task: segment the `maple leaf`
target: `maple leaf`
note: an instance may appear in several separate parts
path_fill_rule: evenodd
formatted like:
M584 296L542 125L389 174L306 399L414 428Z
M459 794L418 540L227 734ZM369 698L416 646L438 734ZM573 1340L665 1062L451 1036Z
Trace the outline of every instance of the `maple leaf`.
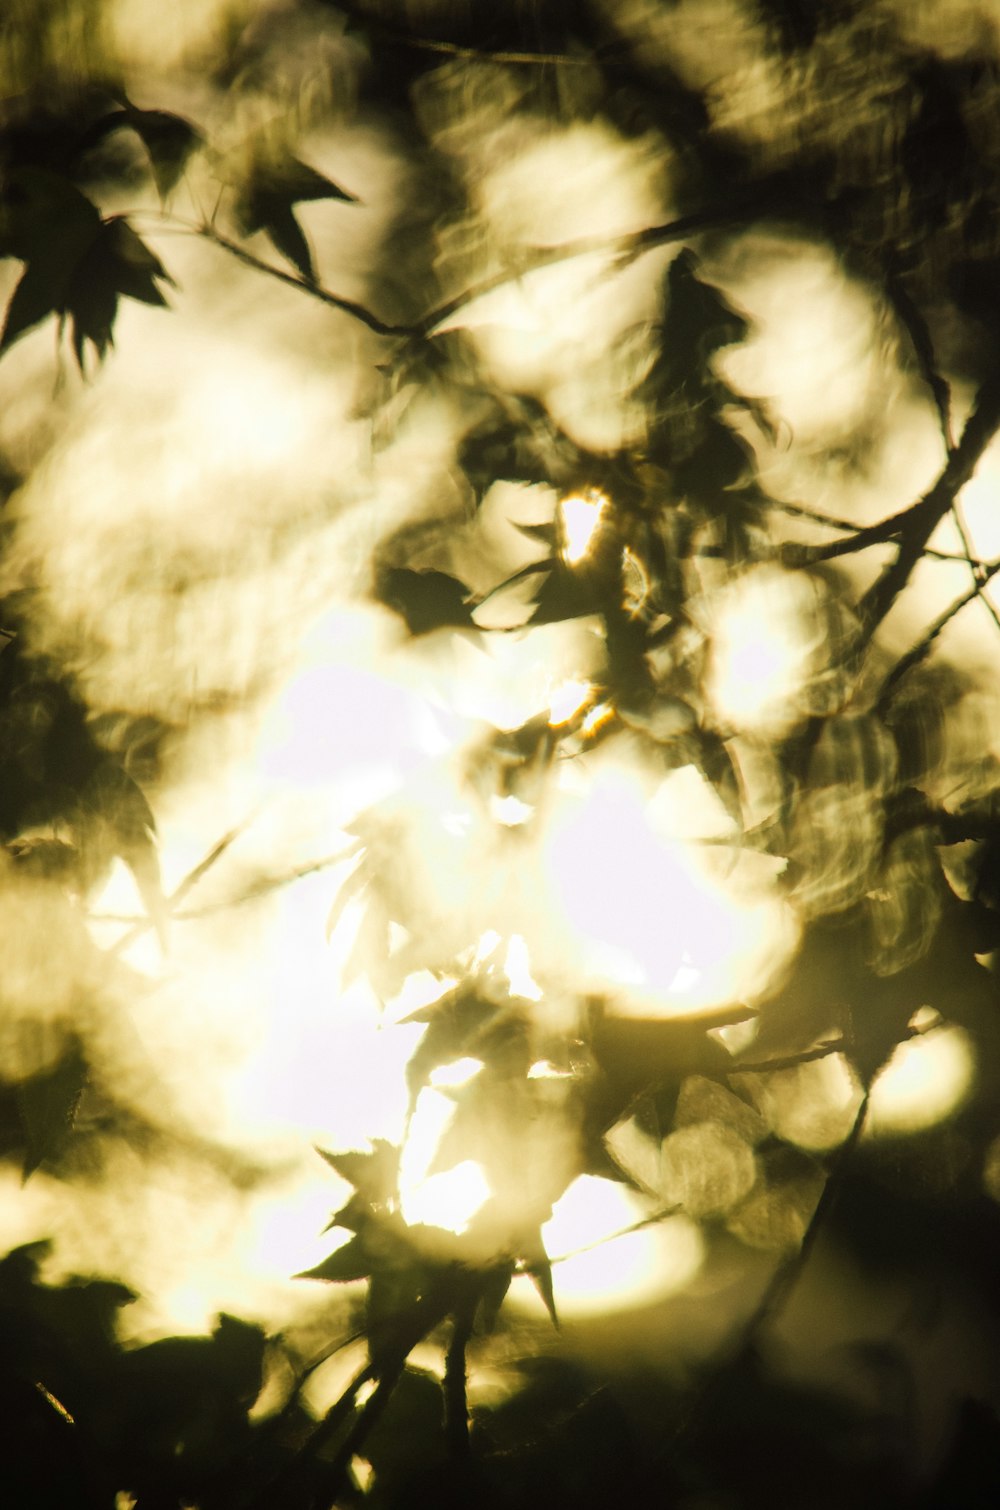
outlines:
M294 213L296 204L331 199L357 204L356 197L293 155L288 148L258 137L249 145L249 166L241 173L234 209L236 220L243 234L249 236L261 230L308 281L316 281L311 251Z

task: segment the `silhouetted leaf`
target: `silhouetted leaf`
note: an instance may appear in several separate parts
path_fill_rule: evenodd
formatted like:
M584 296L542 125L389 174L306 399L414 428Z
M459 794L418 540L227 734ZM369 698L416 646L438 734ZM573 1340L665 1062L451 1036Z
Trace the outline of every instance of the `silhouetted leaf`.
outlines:
M267 140L262 135L249 145L249 165L241 176L233 211L243 233L248 236L262 230L307 280L314 281L315 276L310 249L294 215L294 206L299 203L333 199L357 204L356 197L294 156L286 147Z
M83 370L85 344L90 341L100 362L112 343L120 296L127 296L150 305L166 307L166 300L156 280L172 282L160 260L135 233L125 220L115 217L105 222L75 270L65 294L61 310L72 322L72 342L79 366Z
M356 1235L315 1267L294 1276L298 1278L318 1279L338 1283L349 1282L367 1278L371 1275L374 1266L372 1257L365 1243Z
M558 546L560 532L558 526L555 522L528 524L514 522L515 528L529 539L543 543L552 551Z
M489 1334L495 1330L500 1310L508 1292L514 1275L516 1266L512 1261L496 1265L488 1271L481 1283L478 1315L478 1323L483 1332Z
M118 129L129 128L139 136L145 146L161 200L166 200L180 179L193 152L203 141L201 133L186 119L173 113L160 110L142 110L127 102L122 109L111 112L97 120L88 132L88 142L97 142Z
M543 1302L554 1326L558 1329L559 1323L554 1294L551 1263L545 1250L540 1228L522 1247L519 1257L523 1271L527 1273Z
M41 1163L58 1155L71 1133L77 1107L87 1079L87 1065L78 1045L74 1043L53 1068L20 1083L18 1089L18 1097L26 1144L22 1175L26 1180Z
M28 264L9 302L0 343L0 356L21 336L52 313L64 314L75 275L102 230L98 209L76 187L58 175L38 169L17 169L7 174L0 199L0 254L16 257Z
M373 1205L383 1205L395 1196L397 1186L399 1149L382 1139L373 1139L371 1151L330 1152L319 1148L316 1150L335 1172L355 1187L361 1195Z
M389 567L382 570L377 583L377 597L403 618L411 634L418 636L443 627L464 627L472 624L472 608L467 587L449 574L435 570L412 570L400 567Z
M532 621L544 577L555 569L558 563L555 557L544 562L531 564L489 592L473 610L472 619L477 628L485 630L502 630L522 628Z
M473 1040L497 1013L497 1007L485 999L474 989L457 988L438 1001L408 1016L405 1022L426 1022L428 1027L407 1064L406 1078L411 1104L415 1104L417 1097L435 1068L460 1058Z

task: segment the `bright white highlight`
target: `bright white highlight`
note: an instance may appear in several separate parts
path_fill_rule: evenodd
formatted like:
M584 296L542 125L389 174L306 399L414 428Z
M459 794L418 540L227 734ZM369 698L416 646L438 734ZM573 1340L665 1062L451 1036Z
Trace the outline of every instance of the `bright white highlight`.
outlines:
M588 682L569 680L555 687L551 695L550 704L550 722L554 727L569 722L582 710L592 695L594 687Z
M752 727L779 720L798 686L801 674L802 650L796 642L794 617L789 600L781 595L784 585L775 573L752 573L726 591L713 636L711 689L713 702L721 714L739 726Z
M469 1055L446 1065L441 1065L432 1070L429 1077L431 1086L437 1089L457 1087L466 1084L482 1070L484 1062Z
M565 1317L582 1317L649 1304L682 1289L697 1274L703 1259L703 1244L696 1224L679 1215L633 1231L626 1231L654 1213L653 1203L616 1182L586 1175L577 1178L554 1207L552 1219L541 1229L546 1250L553 1260L553 1280L557 1311ZM513 1300L538 1310L526 1280L517 1282L511 1291Z
M541 1001L543 993L531 974L529 953L524 938L514 933L510 938L504 962L504 972L508 979L510 994L530 1001Z
M498 824L505 827L518 827L529 821L534 815L535 810L533 806L525 802L512 793L502 797L497 795L491 797L489 807L491 815Z
M934 1126L954 1113L964 1101L973 1083L975 1064L971 1042L965 1030L953 1025L948 1025L899 1044L889 1061L872 1086L866 1130L873 1135L911 1133Z
M481 1167L475 1161L464 1161L452 1169L429 1177L400 1199L403 1218L411 1226L422 1224L439 1228L460 1235L465 1232L472 1218L489 1197L490 1190Z
M658 1015L695 1010L730 998L738 981L744 993L780 964L795 940L791 920L774 891L775 862L714 848L701 848L669 836L674 815L683 833L699 827L699 807L707 833L718 829L721 816L707 795L699 802L698 779L668 778L650 798L637 774L608 764L580 794L568 795L553 823L545 856L552 890L553 924L566 930L566 944L583 976L609 980L637 991L629 1010Z
M452 1121L455 1110L453 1102L436 1089L423 1089L419 1095L399 1162L399 1184L400 1210L405 1222L411 1226L420 1224L437 1227L456 1234L464 1232L473 1216L489 1197L490 1191L482 1169L474 1161L465 1161L447 1171L431 1173L441 1141Z
M563 555L568 563L575 564L584 558L591 546L607 502L603 495L594 490L582 495L572 495L560 501L560 517L565 540Z

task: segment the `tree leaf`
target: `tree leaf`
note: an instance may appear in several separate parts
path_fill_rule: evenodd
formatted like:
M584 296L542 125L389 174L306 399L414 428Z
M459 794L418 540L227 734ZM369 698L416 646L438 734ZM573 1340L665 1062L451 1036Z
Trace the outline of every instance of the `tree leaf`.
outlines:
M18 1104L25 1137L25 1151L22 1174L25 1181L45 1160L58 1156L71 1133L77 1107L87 1080L88 1068L78 1044L74 1043L53 1068L20 1083L18 1087Z
M248 236L262 230L307 280L314 281L315 276L309 246L293 212L295 204L333 199L357 204L356 197L297 158L284 145L276 143L261 133L245 147L250 167L241 174L234 212L242 233Z
M317 1147L316 1151L338 1175L352 1185L373 1205L385 1204L395 1196L397 1186L399 1149L382 1139L372 1139L372 1151L331 1152Z
M63 295L65 280L59 269L48 266L35 268L29 265L16 286L9 302L0 341L0 356L31 329L57 310Z
M495 1330L502 1304L509 1290L515 1270L514 1262L506 1262L497 1265L489 1270L482 1281L477 1316L482 1331L488 1334Z
M166 307L166 299L155 281L159 279L173 285L174 281L159 258L142 240L123 217L114 217L105 222L103 237L105 252L115 267L117 287L122 295L156 306Z
M378 598L402 617L412 635L417 636L445 627L465 627L472 623L473 616L468 587L452 576L437 570L415 570L399 567L388 567L380 573L377 585Z
M98 209L67 180L56 174L37 169L15 169L6 174L0 206L0 253L22 259L28 265L9 302L0 343L0 356L25 333L53 313L62 313L73 278L102 229Z
M373 1259L361 1237L355 1236L315 1267L297 1274L295 1278L308 1278L337 1283L352 1282L370 1277L373 1269Z
M83 372L85 343L90 341L100 362L113 342L113 332L120 296L127 296L148 304L165 307L166 301L155 279L172 282L160 260L121 217L113 217L102 224L99 232L75 270L66 293L63 308L72 321L72 341L78 364Z
M134 131L145 147L161 201L166 201L184 173L188 160L204 139L200 131L184 117L162 110L141 110L127 101L123 107L108 113L95 121L85 134L84 147L94 146L116 130L127 128Z
M147 151L161 201L166 200L181 178L192 154L204 142L201 133L185 118L169 112L158 110L140 110L130 105L126 109L127 123L140 137Z
M521 628L533 620L541 587L537 579L551 574L559 564L555 557L544 561L530 564L490 591L472 611L472 620L476 627L485 630L501 630Z
M315 272L310 249L290 204L276 199L261 200L259 206L261 223L259 228L264 230L274 245L299 271L308 281L315 281Z
M553 1285L551 1264L547 1256L543 1255L533 1260L525 1269L543 1302L554 1326L558 1329L560 1325L556 1309Z
M553 521L542 523L523 523L512 521L517 530L531 540L541 542L554 552L558 544L560 532L557 523Z
M96 205L63 175L36 167L8 168L0 192L0 255L12 256L30 264L49 260L70 270L100 230L101 217Z
M406 1080L411 1106L415 1105L419 1092L426 1085L433 1070L474 1050L477 1055L488 1056L491 1040L496 1040L496 1034L490 1032L491 1026L501 1014L506 1023L510 1023L509 1001L500 1007L474 990L458 988L437 1002L408 1016L406 1022L428 1022L428 1027L406 1065Z

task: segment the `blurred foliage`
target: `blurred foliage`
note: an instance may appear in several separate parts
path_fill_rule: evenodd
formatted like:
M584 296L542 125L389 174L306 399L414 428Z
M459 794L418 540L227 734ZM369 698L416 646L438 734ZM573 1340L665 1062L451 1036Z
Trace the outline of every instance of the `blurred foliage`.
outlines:
M13 266L0 357L52 315L84 374L110 362L123 299L166 308L171 256L118 195L151 186L162 220L340 312L380 341L376 439L431 390L462 416L453 468L469 514L406 525L377 547L369 589L410 639L457 633L475 642L586 620L600 642L601 666L578 708L487 732L467 775L470 790L535 818L562 764L624 740L661 779L692 767L720 800L729 859L766 863L802 937L772 983L690 1020L630 1016L596 990L548 1013L537 995L399 882L405 838L392 812L376 807L353 822L360 862L332 905L331 930L349 904L364 914L348 969L390 999L417 970L459 982L408 1020L426 1027L406 1073L412 1119L437 1070L472 1057L480 1073L448 1091L456 1113L431 1175L477 1160L492 1192L459 1234L403 1215L399 1147L322 1152L352 1193L332 1218L331 1252L304 1276L347 1291L368 1362L318 1418L305 1393L316 1364L248 1322L221 1314L212 1334L122 1348L115 1319L133 1295L109 1276L45 1284L43 1246L15 1247L0 1264L0 1412L11 1443L2 1472L11 1505L89 1510L324 1510L334 1505L737 1507L969 1507L996 1503L1000 1391L996 1361L961 1367L931 1446L922 1443L917 1398L931 1311L948 1309L995 1340L998 1312L1000 826L996 757L955 738L970 671L930 661L940 632L961 607L982 599L997 563L959 556L970 588L900 656L880 630L1000 427L998 160L1000 59L987 7L959 6L971 41L939 49L890 4L771 0L706 8L749 39L745 79L731 78L703 36L692 0L629 5L376 0L285 7L316 28L331 19L359 50L358 115L393 124L435 189L373 256L364 304L333 292L336 279L295 215L303 203L364 201L313 165L296 110L232 148L208 121L133 101L97 0L51 0L0 19L0 256ZM467 303L575 250L532 245L455 291L431 224L439 212L458 237L474 218L474 188L429 131L428 81L457 66L509 89L526 115L567 126L598 117L628 139L652 132L671 165L672 222L607 238L618 266L670 246L631 401L644 418L638 439L590 447L537 395L502 383L461 327ZM129 753L162 734L88 709L72 671L35 653L38 604L23 593L4 602L0 659L0 810L9 978L0 990L18 1048L0 1067L0 1153L25 1176L77 1177L89 1125L134 1131L70 1019L35 1053L23 1045L12 964L25 908L78 968L68 991L82 1023L93 958L80 917L117 857L132 869L150 922L165 936L154 815ZM748 435L776 442L779 421L728 377L724 356L754 335L711 268L755 225L822 240L883 311L905 373L941 422L942 474L927 495L865 527L819 519L807 539L793 538ZM542 1228L577 1175L608 1176L650 1200L653 1221L683 1209L715 1256L769 1264L767 1281L746 1286L727 1341L683 1375L609 1348L606 1361L559 1348L559 1277ZM781 715L746 728L713 697L713 594L762 570L791 596L809 654ZM809 1274L817 1255L916 1298L896 1336L859 1343L818 1381L780 1366L787 1330L809 1331ZM972 1091L933 1126L862 1137L881 1074L904 1047L956 1031L975 1063ZM456 539L499 481L540 489L550 514L512 522L531 557L466 581ZM260 44L232 6L233 49L198 65L237 101ZM552 1338L508 1318L507 1291L521 1275L533 1281L554 1328ZM214 211L196 223L171 220L170 204L196 169L213 186ZM848 1092L826 1122L815 1116L814 1065L840 1071ZM283 1347L292 1381L271 1413L249 1413ZM592 507L597 521L586 549L570 549L566 500ZM863 584L842 565L887 545L894 556ZM952 389L974 391L960 437L952 435ZM504 1390L476 1397L477 1370L506 1369ZM400 299L398 261L424 275ZM22 480L2 458L5 493Z

